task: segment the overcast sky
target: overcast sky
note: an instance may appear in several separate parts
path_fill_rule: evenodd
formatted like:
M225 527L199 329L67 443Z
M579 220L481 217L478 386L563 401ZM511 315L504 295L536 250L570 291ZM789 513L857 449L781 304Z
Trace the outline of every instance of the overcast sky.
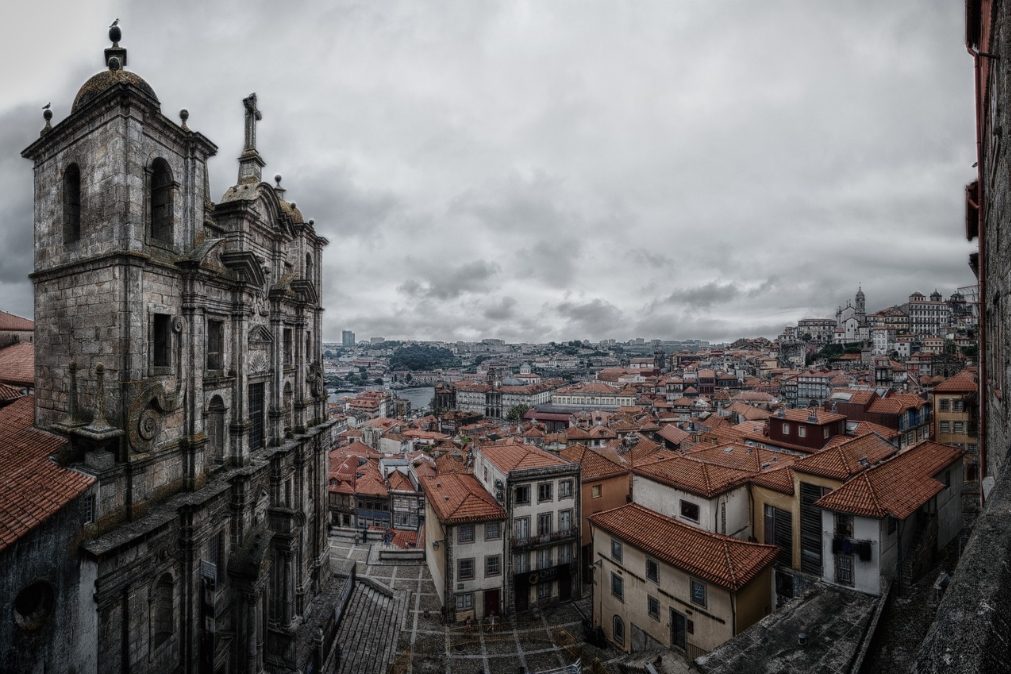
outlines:
M830 314L863 284L870 311L900 302L913 291L945 293L973 282L964 235L963 185L973 178L972 63L963 46L963 7L951 1L642 1L277 2L188 0L156 3L52 1L5 8L0 33L0 181L0 308L31 316L32 166L18 154L39 135L42 105L52 100L56 123L66 116L79 85L101 68L109 22L120 17L130 68L152 84L167 116L188 108L189 123L221 148L210 164L212 193L219 195L235 181L242 138L242 98L255 90L264 116L257 133L267 177L281 172L288 196L331 242L324 254L325 338L338 338L343 327L368 336L525 341L615 337L733 339L740 336L773 336L798 318Z

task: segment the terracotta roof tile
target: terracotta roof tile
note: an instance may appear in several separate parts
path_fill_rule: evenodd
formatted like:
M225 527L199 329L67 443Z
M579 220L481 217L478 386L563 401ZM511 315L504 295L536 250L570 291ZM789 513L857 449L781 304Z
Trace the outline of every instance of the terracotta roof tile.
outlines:
M746 482L751 475L749 472L708 463L684 456L678 455L664 460L633 466L633 474L707 498L725 493Z
M932 477L962 457L964 450L932 442L924 442L881 464L863 472L815 502L817 506L829 510L880 519L890 516L903 521L943 489L944 485Z
M30 319L25 318L0 310L0 331L5 331L26 332L34 330L34 321Z
M893 455L899 450L874 433L851 439L836 446L827 448L798 460L793 467L795 471L844 481Z
M22 342L0 349L0 382L19 386L34 386L34 344L29 342Z
M0 383L0 402L8 402L16 400L24 395L20 389L9 385Z
M479 450L491 463L504 473L509 473L510 471L568 465L569 462L537 447L512 439L502 444L483 445Z
M657 434L662 438L674 444L678 444L690 438L691 434L679 428L673 424L668 424L661 426Z
M967 368L937 385L932 391L936 393L970 393L978 391L978 377L976 368Z
M734 538L708 532L680 522L633 503L591 515L589 519L592 525L606 531L627 544L687 573L724 588L735 590L742 588L773 563L778 553L776 546L745 542Z
M34 428L34 396L25 396L0 410L0 474L4 475L0 483L0 551L12 544L83 493L95 481L93 477L59 465L49 458L66 444L65 438Z
M506 519L505 511L471 474L448 474L422 478L421 485L428 502L441 522L448 524L454 524Z
M628 468L605 456L596 450L580 444L573 444L562 450L558 455L571 462L581 464L581 482L589 482L628 475Z

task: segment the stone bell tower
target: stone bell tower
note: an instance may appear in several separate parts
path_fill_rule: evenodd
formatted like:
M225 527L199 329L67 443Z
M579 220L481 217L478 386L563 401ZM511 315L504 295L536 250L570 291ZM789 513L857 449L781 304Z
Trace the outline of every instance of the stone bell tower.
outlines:
M126 70L127 54L119 26L110 28L103 69L82 85L66 118L53 125L51 110L47 110L41 136L21 154L34 162L35 206L34 298L36 326L36 425L70 435L79 458L89 451L99 464L126 459L130 447L148 449L154 439L183 442L199 432L199 415L184 415L190 357L183 345L198 337L192 331L199 328L187 317L187 253L193 249L209 208L206 190L206 159L216 153L215 144L186 126L187 111L180 112L181 123L164 116L154 89L136 73Z

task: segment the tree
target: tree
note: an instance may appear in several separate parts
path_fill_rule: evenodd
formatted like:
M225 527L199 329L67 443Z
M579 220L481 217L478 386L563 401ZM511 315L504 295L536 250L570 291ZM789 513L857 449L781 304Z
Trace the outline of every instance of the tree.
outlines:
M507 420L512 421L521 421L531 406L520 404L512 407L507 414Z

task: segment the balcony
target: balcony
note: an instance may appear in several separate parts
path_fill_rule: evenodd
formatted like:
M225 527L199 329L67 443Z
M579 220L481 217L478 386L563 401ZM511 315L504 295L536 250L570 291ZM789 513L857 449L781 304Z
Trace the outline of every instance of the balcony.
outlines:
M531 548L551 544L555 542L578 537L580 531L575 527L571 527L567 529L555 531L547 534L520 536L514 534L512 541L512 545L514 549Z

